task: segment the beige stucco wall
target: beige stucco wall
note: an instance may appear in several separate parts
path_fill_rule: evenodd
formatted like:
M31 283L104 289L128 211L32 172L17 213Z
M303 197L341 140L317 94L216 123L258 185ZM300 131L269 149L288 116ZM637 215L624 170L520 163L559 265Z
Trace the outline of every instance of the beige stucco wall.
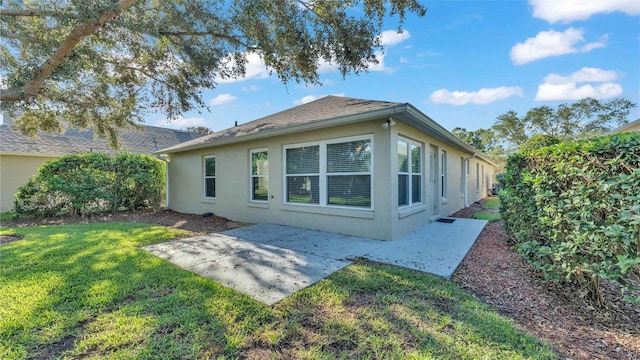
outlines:
M460 158L466 158L470 155L399 122L387 131L380 126L385 119L377 119L372 121L253 141L179 153L169 155L168 174L169 207L179 212L198 213L211 212L234 220L258 223L267 222L387 240L395 239L413 231L439 216L446 216L464 207L464 196L460 182L461 178ZM287 145L349 137L358 135L371 136L373 140L373 209L363 209L311 206L286 204L284 199L283 148ZM423 174L422 204L398 209L397 154L397 143L399 135L422 144ZM255 203L250 201L249 167L251 149L267 148L269 152L269 203ZM447 198L444 202L436 191L440 185L438 176L435 184L430 184L430 159L429 154L430 144L434 144L438 149L447 151ZM216 200L204 199L203 158L208 155L216 155ZM476 192L474 175L465 176L467 186L474 185L468 192L470 203L486 196L486 190ZM494 176L488 170L488 163L485 167L485 176ZM480 159L472 159L472 167Z
M47 157L23 155L10 155L2 154L0 157L0 212L10 211L13 207L14 194L16 193L19 187L26 183L29 178L37 174L39 168L47 161L56 157Z
M636 122L626 127L623 127L619 129L614 130L610 133L613 134L627 132L640 131L640 122Z

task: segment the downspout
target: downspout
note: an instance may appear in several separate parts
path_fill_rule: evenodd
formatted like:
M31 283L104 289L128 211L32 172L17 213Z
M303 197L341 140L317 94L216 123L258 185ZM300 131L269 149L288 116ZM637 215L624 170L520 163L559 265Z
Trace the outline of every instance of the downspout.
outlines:
M468 172L470 171L469 167L470 165L468 162L469 160L474 158L477 157L477 153L473 153L472 156L468 157L464 159L464 169L461 170L464 172L465 183L464 186L464 201L465 207L469 207L468 200Z

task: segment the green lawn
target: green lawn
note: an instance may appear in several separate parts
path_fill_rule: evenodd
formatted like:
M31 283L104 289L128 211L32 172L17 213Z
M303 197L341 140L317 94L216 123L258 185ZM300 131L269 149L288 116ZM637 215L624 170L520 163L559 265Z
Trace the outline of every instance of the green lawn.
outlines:
M112 223L1 229L0 233L24 235L24 239L0 246L0 359L25 359L47 355L56 358L160 359L179 358L267 358L274 356L313 359L349 358L492 359L541 359L556 358L550 348L517 331L510 322L462 291L453 283L425 274L396 267L361 261L286 299L272 308L148 254L138 247L178 237L185 233L158 226L129 223Z
M482 211L478 211L473 214L473 218L475 219L488 220L491 224L491 222L495 222L501 220L501 215L498 213Z
M487 201L482 204L482 207L486 209L500 210L499 209L500 205L500 201L499 197L495 196L494 197L490 197Z

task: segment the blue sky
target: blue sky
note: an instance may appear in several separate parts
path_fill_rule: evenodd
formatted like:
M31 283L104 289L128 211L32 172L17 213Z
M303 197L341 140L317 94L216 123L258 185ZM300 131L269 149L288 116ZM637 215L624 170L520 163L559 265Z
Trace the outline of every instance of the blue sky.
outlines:
M411 16L406 20L404 33L396 34L397 23L390 18L381 37L385 52L379 55L380 62L367 73L342 77L331 64L321 64L320 78L326 84L321 87L292 83L285 86L274 76L269 76L258 55L251 55L246 78L221 81L216 89L204 91L203 96L211 111L188 113L171 123L156 115L148 116L146 124L179 128L202 125L217 131L233 126L235 121L241 124L328 95L333 95L410 103L448 129L458 126L471 130L490 127L497 116L512 109L523 115L530 108L542 105L554 106L588 97L604 100L622 97L640 104L640 2L636 0L545 0L447 1L423 1L429 10L424 18ZM640 117L640 109L635 108L628 118L634 120Z

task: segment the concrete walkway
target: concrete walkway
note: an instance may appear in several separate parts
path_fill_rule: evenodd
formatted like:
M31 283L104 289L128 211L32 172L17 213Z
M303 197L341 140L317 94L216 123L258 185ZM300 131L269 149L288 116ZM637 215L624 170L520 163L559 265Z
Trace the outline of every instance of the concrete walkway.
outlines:
M181 267L217 281L266 304L271 305L350 264L350 259L360 257L430 273L447 278L451 276L479 235L487 222L482 220L456 219L452 224L436 222L427 224L422 228L400 239L393 241L383 241L272 224L260 224L202 236L152 245L144 249Z

